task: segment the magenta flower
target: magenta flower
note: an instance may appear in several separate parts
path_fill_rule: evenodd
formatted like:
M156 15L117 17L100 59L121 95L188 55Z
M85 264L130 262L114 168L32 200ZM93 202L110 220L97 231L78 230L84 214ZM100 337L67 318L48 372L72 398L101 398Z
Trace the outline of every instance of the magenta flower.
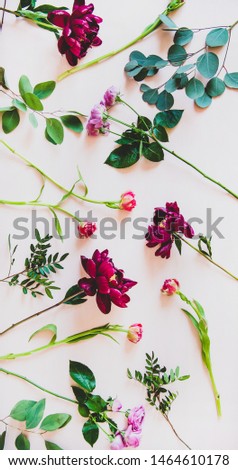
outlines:
M94 8L94 4L85 5L85 0L75 0L71 14L64 10L54 10L48 14L48 20L56 26L62 28L62 35L58 42L58 49L61 54L65 54L68 61L71 66L77 65L78 60L85 56L89 48L95 46L99 46L102 42L98 36L99 26L103 19L93 14Z
M142 424L144 420L145 414L145 410L143 406L141 405L142 406L132 408L129 413L128 418L128 425L131 425L134 432L140 431L141 429Z
M88 238L92 236L93 234L97 229L96 223L84 222L78 225L78 231L80 238Z
M105 104L101 103L94 106L91 111L90 116L87 122L86 128L89 136L97 136L101 133L106 135L109 131L110 127L109 121L108 123L106 116L105 118L106 109Z
M163 258L169 258L171 250L173 243L176 239L176 233L181 234L188 238L192 238L194 235L194 231L192 227L185 221L176 202L172 203L166 203L166 208L160 207L155 209L153 220L153 224L148 227L148 231L145 237L147 241L147 246L152 247L159 246L155 253L156 256L160 256Z
M127 337L129 341L136 344L137 343L142 339L143 331L142 324L138 323L134 324L132 324L129 328L128 332Z
M111 258L108 257L108 250L104 250L103 252L96 250L90 260L84 256L81 256L82 265L86 272L91 277L87 278L85 277L79 280L78 285L88 296L92 296L96 295L96 301L99 308L102 313L107 314L111 311L111 305L112 303L121 308L126 308L130 298L126 293L130 289L138 283L124 277L124 271L116 268Z
M169 296L170 296L174 294L179 290L180 286L179 282L175 279L168 279L166 280L165 280L163 285L161 289L161 292L166 295Z
M117 99L119 95L119 91L118 90L115 86L111 86L111 87L107 89L104 95L103 100L104 105L105 103L106 108L110 108L111 107L115 104Z
M132 211L135 208L136 204L135 194L131 191L127 191L121 195L121 198L119 206L120 209L128 211Z

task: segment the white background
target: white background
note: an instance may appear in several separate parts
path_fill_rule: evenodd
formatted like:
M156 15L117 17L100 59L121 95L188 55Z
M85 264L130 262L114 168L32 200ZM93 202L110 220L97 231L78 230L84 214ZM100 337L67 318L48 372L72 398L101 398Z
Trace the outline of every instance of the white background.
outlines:
M113 308L111 314L105 317L97 309L94 298L90 298L85 305L77 307L63 306L1 338L0 354L23 351L46 343L48 336L36 338L28 345L28 338L32 332L49 323L57 324L60 339L76 332L108 322L126 325L136 322L143 323L144 333L143 341L137 345L130 344L120 335L120 346L103 337L70 346L65 346L24 359L0 364L5 367L27 376L45 387L72 397L68 369L69 359L86 363L94 372L97 378L97 392L105 397L118 395L125 409L145 402L145 390L138 384L130 382L126 376L126 369L143 369L145 352L154 351L168 368L179 365L183 374L191 373L191 380L175 385L180 394L173 406L170 418L178 432L193 449L237 449L237 421L238 416L237 393L237 323L237 283L184 245L181 258L174 247L169 261L154 257L154 249L146 249L144 241L132 240L133 226L128 224L125 240L120 240L118 231L116 239L108 241L102 239L82 241L75 238L72 222L71 237L62 244L56 239L53 244L55 251L70 252L64 271L57 275L56 283L63 289L55 294L55 301L61 299L68 288L84 275L80 262L80 254L91 256L94 250L108 248L117 266L124 269L127 276L138 281L138 286L131 291L131 301L127 309ZM34 131L26 117L15 132L5 138L7 142L68 188L77 179L76 166L79 166L89 187L91 198L116 200L124 190L134 190L138 204L131 217L151 217L154 207L162 205L167 201L177 201L185 218L199 217L205 221L202 226L194 226L195 230L206 232L206 210L211 207L213 219L224 217L220 227L225 239L213 238L214 259L238 275L237 218L237 201L171 156L166 154L165 162L155 164L142 160L129 170L116 170L102 164L114 146L114 137L87 138L85 131L80 137L66 130L64 145L55 147L43 139L44 122ZM181 122L170 134L170 147L189 160L237 192L237 132L236 91L227 89L223 96L214 100L212 106L206 110L198 110L183 92L176 93L175 109L186 109ZM69 66L58 53L56 41L53 34L6 14L0 41L1 66L5 66L10 87L16 90L20 75L24 73L29 76L33 84L55 78ZM60 83L54 93L45 103L45 109L51 111L62 108L66 110L75 109L87 114L95 103L99 102L105 90L112 85L118 86L127 101L143 114L153 118L156 111L142 101L138 83L127 78L123 71L130 49L113 59L77 74ZM100 33L103 42L102 47L89 51L87 61L122 45L142 31L166 6L166 1L156 2L95 0L95 13L104 18ZM161 298L160 289L164 279L175 276L180 282L182 291L189 297L198 299L205 309L209 324L214 373L221 396L223 416L218 420L208 375L201 361L199 340L191 325L180 309L182 303L177 297ZM200 27L231 24L237 19L238 5L236 0L190 0L172 16L179 26ZM26 200L35 198L40 186L39 177L1 147L0 158L0 198ZM35 300L21 294L20 290L1 284L1 329L51 303L48 298ZM64 429L46 437L66 449L89 449L80 432L84 421L78 414L74 405L47 396L47 413L66 412L73 414L72 422ZM183 448L161 415L147 405L141 449L178 449ZM17 401L23 399L41 399L44 395L26 383L0 374L1 389L0 418L6 416ZM7 235L14 234L13 222L16 217L28 217L31 228L31 209L1 207L1 278L6 275L8 268ZM171 41L170 34L160 29L130 50L138 49L146 54L165 55ZM128 214L71 200L66 205L71 212L80 209L84 216L90 208L98 219L113 215L119 223ZM227 64L229 71L237 71L238 28L233 31ZM31 240L31 236L19 243L15 271L21 270ZM134 118L133 114L121 105L112 113L130 123ZM58 201L59 193L47 184L45 201ZM43 441L38 436L31 436L32 449L42 449ZM6 449L13 449L16 432L12 429L8 435ZM204 35L197 35L190 50L202 48ZM94 449L108 449L108 443L102 434ZM161 84L166 75L162 72L150 81ZM47 211L39 210L37 215L51 219ZM9 8L17 7L17 2L9 2ZM116 133L121 128L114 126Z

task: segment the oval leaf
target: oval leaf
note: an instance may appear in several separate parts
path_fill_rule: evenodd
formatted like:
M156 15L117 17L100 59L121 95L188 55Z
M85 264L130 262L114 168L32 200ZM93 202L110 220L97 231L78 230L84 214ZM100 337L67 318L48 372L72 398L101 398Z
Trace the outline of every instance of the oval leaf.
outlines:
M228 42L229 36L228 30L225 28L218 28L211 30L208 34L206 38L206 45L210 47L216 47L223 46Z
M187 57L187 53L185 49L182 46L178 45L175 44L170 47L168 51L168 59L171 64L175 66L180 65L185 61Z
M171 18L170 18L166 15L165 14L161 14L159 17L159 18L163 24L164 24L170 28L176 28L176 25Z
M180 45L183 46L187 44L192 40L193 36L193 31L189 29L184 27L185 28L179 28L176 32L174 38L174 42L176 45Z
M43 416L45 408L45 399L43 399L39 401L32 407L31 408L27 414L26 419L26 429L32 429L36 427L40 422Z
M83 130L83 125L81 121L77 116L71 115L63 115L65 116L61 116L60 118L66 128L68 128L73 131L77 133L81 133Z
M36 128L38 127L38 122L34 114L35 113L30 113L28 117L29 117L29 120L33 127Z
M1 434L0 435L0 450L4 450L6 435L6 431L5 431Z
M17 450L30 450L30 443L28 438L22 434L21 434L16 438L15 443L15 445Z
M87 400L87 395L81 388L74 386L72 386L72 389L75 396L79 404L84 404Z
M167 111L161 112L156 115L154 119L154 125L160 125L164 127L170 128L174 128L179 122L181 118L184 111L182 110L171 110Z
M46 416L42 422L40 428L41 429L45 431L54 431L63 427L66 426L71 419L71 415L63 413L56 413L58 414L54 414Z
M12 109L14 110L5 111L2 116L2 128L4 133L7 134L11 132L19 125L20 119L19 114L17 109Z
M88 300L85 298L86 294L79 288L78 284L77 284L73 286L66 292L65 299L64 303L70 305L77 305L85 302Z
M157 139L163 142L168 142L169 139L168 136L166 129L162 126L157 124L157 125L153 130L153 132Z
M204 87L203 83L199 80L195 78L193 78L187 83L185 91L187 96L192 99L196 99L203 95L204 93Z
M64 450L56 444L52 442L48 441L45 441L45 446L47 450Z
M128 145L122 145L111 152L105 163L115 168L126 168L131 166L135 164L139 159L139 150L138 146Z
M44 99L51 95L55 88L56 84L56 82L54 81L46 81L48 82L44 82L37 84L34 88L33 93L40 99Z
M143 101L144 101L150 104L156 104L156 102L158 98L158 92L157 88L155 89L151 89L147 90L144 92L142 97Z
M235 72L231 73L226 73L225 77L224 78L225 85L229 88L232 88L237 89L238 87L238 72Z
M78 362L70 361L70 375L73 380L84 390L88 392L92 392L95 389L96 385L96 381L95 377L93 373L87 366L83 364Z
M52 333L52 337L49 343L47 344L52 344L56 341L57 335L57 326L54 324L49 324L39 329L32 334L29 339L29 341L39 333L42 332L46 331L50 331Z
M28 400L21 400L14 406L10 413L10 417L18 421L25 421L27 415L33 406L37 403L36 401Z
M212 102L212 98L206 94L206 92L204 92L204 94L200 97L195 100L196 105L201 108L205 108L209 106Z
M21 101L17 99L13 99L12 101L12 105L16 108L19 109L19 110L24 112L27 111L27 107L26 107L25 103L24 103Z
M95 423L90 420L88 420L84 425L82 429L82 432L85 440L89 443L92 448L93 446L97 440L99 435L99 429L96 423Z
M89 396L86 402L86 405L90 411L97 413L105 411L107 408L107 403L98 395L93 395Z
M174 99L172 95L165 90L163 92L159 94L158 99L156 103L156 106L159 110L164 111L168 110L172 107L174 103Z
M197 68L201 75L205 77L206 78L212 78L216 73L218 69L219 65L219 60L216 54L215 54L211 52L207 52L203 54L197 59Z
M37 96L32 93L25 93L23 97L24 100L28 107L32 109L37 111L41 111L43 110L43 106L41 102Z
M214 77L207 83L205 91L211 97L216 97L222 95L225 90L225 85L224 81L217 77Z
M19 91L23 99L24 99L24 95L27 93L31 93L33 92L33 88L30 82L28 77L24 75L23 74L20 78L19 83Z
M160 143L153 142L153 143L146 145L143 146L143 154L145 158L153 162L159 162L163 160L164 158L164 152L162 148L159 144Z
M64 136L64 132L63 127L61 123L58 119L54 118L47 118L46 121L46 128L48 136L50 137L55 144L60 144L63 142Z

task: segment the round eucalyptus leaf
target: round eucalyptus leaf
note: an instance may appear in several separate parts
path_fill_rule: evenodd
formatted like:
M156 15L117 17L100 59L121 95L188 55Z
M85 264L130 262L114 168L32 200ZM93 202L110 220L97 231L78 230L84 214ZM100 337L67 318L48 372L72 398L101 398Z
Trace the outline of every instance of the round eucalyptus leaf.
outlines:
M214 77L207 83L205 91L211 97L216 97L222 95L225 90L225 85L224 81L217 77Z
M204 87L203 83L199 80L195 78L193 78L187 83L186 88L186 94L189 98L194 99L196 99L200 97L204 94Z
M177 45L183 46L187 44L192 40L193 36L193 31L187 28L183 27L184 28L179 28L176 32L174 38L174 43Z
M219 65L219 60L217 55L211 52L207 52L203 54L197 59L197 68L201 75L208 79L213 77L216 73L218 69Z
M238 72L235 72L231 73L226 73L225 77L224 78L225 85L229 88L232 88L237 89L238 87Z
M206 108L211 105L212 101L212 98L206 94L206 92L204 92L204 94L200 97L195 100L196 105L201 108Z
M171 64L175 66L183 64L187 57L187 53L185 49L182 46L178 45L175 44L170 47L168 51L168 59Z
M165 89L163 92L159 94L156 104L156 106L160 111L164 111L168 110L172 107L174 103L174 99L172 94L167 92Z
M144 101L150 104L156 104L158 97L158 92L157 88L153 89L150 88L150 89L144 92L143 95L143 101Z
M206 45L210 47L218 47L223 46L227 43L229 38L229 34L227 28L215 28L209 32L206 38Z

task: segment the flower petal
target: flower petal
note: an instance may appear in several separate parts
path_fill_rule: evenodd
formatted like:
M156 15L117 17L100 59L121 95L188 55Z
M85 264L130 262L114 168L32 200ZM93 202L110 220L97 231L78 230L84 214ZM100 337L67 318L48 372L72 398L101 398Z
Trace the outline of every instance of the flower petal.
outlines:
M70 13L67 12L63 10L55 10L51 12L49 12L47 17L50 22L56 26L63 28L67 25L68 25L70 17Z
M105 276L98 276L97 275L96 280L98 291L101 294L108 294L110 293L110 289L109 285L108 280Z
M96 293L96 284L94 280L89 278L83 277L85 278L80 279L78 282L79 287L86 293L86 295L90 296L94 296Z
M104 276L108 279L110 279L115 273L115 269L112 263L108 261L103 261L100 265L98 270L98 274Z
M97 293L96 299L98 307L102 313L106 314L110 313L111 309L111 300L109 295L108 295Z
M127 306L126 304L130 301L130 297L126 294L121 294L121 292L119 290L115 289L110 289L110 297L112 302L117 306L121 308L126 308Z

